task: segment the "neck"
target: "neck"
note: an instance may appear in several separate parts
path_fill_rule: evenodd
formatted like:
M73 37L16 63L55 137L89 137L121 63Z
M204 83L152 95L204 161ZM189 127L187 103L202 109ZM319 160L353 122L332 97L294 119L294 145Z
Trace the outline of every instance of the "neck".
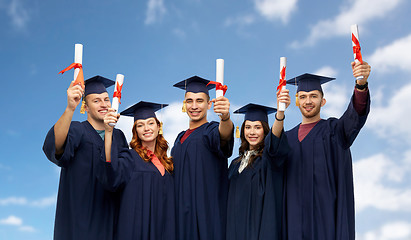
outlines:
M189 129L194 129L199 127L208 122L206 117L204 117L204 118L198 121L193 121L190 119L189 125Z
M87 121L92 125L95 130L105 130L104 123L104 121L100 121L102 122L98 121L94 120L95 119L88 118Z
M315 116L310 118L307 118L303 116L302 123L303 124L307 124L317 122L320 120L321 120L320 114L319 114Z
M142 142L142 146L154 153L155 150L156 140L148 142Z

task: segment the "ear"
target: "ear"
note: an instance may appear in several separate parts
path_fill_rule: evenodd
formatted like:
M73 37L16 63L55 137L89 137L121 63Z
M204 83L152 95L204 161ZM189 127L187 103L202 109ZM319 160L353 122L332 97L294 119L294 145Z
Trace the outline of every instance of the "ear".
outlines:
M321 103L321 107L323 107L326 103L326 99L324 98L322 98Z
M208 101L208 111L212 106L212 101Z

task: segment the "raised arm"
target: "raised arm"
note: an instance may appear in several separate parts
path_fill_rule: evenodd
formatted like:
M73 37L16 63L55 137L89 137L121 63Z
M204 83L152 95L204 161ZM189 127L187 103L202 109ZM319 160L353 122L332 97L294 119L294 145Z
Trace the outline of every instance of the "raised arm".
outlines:
M64 112L55 125L54 128L55 141L56 155L61 155L64 151L64 146L70 126L74 112L76 108L81 101L82 96L84 92L84 88L79 85L75 85L73 80L67 90L67 106Z
M282 128L283 130L284 120L285 118L284 111L277 111L275 116L275 120L272 127L272 132L275 136L279 138L281 136ZM279 102L283 102L287 105L286 106L287 109L290 104L290 100L289 91L288 89L282 89L280 93L280 91L277 91L277 110L278 108Z
M104 138L105 146L105 150L106 162L111 162L111 155L112 139L113 131L114 127L109 125L111 123L116 123L118 120L120 116L120 114L116 113L114 109L110 108L109 108L107 113L104 117L105 135L105 140Z
M226 97L222 96L212 100L213 103L214 101L214 112L218 114L222 114L220 116L219 130L220 136L221 141L229 141L233 136L233 132L234 126L230 118L230 114L229 111L230 105L229 101Z

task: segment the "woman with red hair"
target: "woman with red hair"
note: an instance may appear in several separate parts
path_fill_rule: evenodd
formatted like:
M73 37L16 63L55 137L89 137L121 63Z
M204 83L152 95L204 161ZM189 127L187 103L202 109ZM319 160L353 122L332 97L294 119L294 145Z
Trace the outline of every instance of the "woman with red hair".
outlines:
M119 153L114 146L118 143L112 134L113 128L110 123L116 123L120 115L116 113L110 108L104 119L105 129L105 146L98 169L101 180L111 191L121 192L118 221L115 235L115 239L127 240L144 239L175 239L174 210L174 181L172 176L173 166L172 158L167 156L168 143L161 134L161 125L154 112L168 105L166 104L157 104L142 101L121 112L121 115L134 117L134 122L132 130L133 135L130 145L131 149L124 149Z

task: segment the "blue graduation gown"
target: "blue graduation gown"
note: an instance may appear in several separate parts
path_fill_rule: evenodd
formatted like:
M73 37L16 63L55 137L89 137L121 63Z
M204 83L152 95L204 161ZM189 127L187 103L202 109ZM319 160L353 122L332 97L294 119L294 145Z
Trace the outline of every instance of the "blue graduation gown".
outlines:
M268 239L275 240L281 239L282 214L283 194L283 182L284 172L283 163L289 151L287 138L284 133L279 139L270 131L265 140L265 147L263 151L263 155L255 160L252 166L246 167L240 174L238 171L240 164L239 157L232 161L229 170L229 186L227 224L227 240L264 240Z
M359 132L365 123L369 111L370 99L368 94L366 112L362 117L354 110L352 98L346 111L340 119L332 118L319 121L302 141L298 141L298 133L299 125L286 132L291 150L286 163L286 173L285 216L285 229L286 239L333 240L353 240L355 236L355 224L353 183L352 162L350 148Z
M114 227L118 212L118 195L105 190L103 186L98 180L96 176L96 166L99 161L104 142L94 128L87 121L81 122L73 121L70 126L64 149L64 153L60 156L55 156L55 142L54 127L51 128L47 135L44 143L43 150L49 160L61 168L60 179L57 202L54 231L54 240L87 240L96 239L113 240ZM118 146L124 147L128 146L124 134L119 129L114 129L114 134L119 141Z
M118 222L115 239L122 240L175 240L174 180L172 176L167 170L163 176L152 162L145 162L135 150L131 149L123 149L120 153L113 147L117 141L113 138L111 158L111 163L105 162L105 154L102 153L99 169L99 177L105 186L113 191L121 192L121 197Z
M184 131L179 134L175 141L171 154L174 160L175 191L176 203L176 239L181 240L194 240L198 239L207 240L212 239L214 240L225 239L228 183L228 167L227 158L231 156L234 143L233 136L223 147L220 147L220 135L218 129L219 123L214 121L202 125L192 132L186 140L181 144L180 139L184 135Z

